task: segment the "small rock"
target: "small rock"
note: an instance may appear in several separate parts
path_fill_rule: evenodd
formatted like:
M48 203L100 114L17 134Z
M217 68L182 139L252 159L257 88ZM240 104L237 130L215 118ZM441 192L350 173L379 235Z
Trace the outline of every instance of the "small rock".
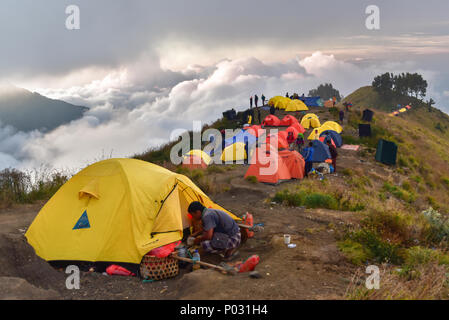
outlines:
M250 277L253 278L258 279L262 277L258 271L251 271L249 274Z

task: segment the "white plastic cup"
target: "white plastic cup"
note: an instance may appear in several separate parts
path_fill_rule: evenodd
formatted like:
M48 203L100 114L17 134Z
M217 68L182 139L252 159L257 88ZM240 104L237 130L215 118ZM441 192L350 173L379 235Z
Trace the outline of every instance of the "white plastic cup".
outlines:
M291 238L292 237L288 234L284 234L284 242L286 245L290 244Z

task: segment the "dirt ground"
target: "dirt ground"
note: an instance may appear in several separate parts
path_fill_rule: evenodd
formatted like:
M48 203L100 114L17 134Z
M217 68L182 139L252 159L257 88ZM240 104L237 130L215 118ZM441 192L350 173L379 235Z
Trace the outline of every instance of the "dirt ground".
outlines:
M217 181L224 179L230 181L231 187L228 191L212 196L213 200L231 211L241 215L248 211L254 215L255 223L264 223L264 230L257 233L241 247L239 259L245 259L254 254L260 255L260 262L256 269L262 277L258 279L250 278L246 272L234 276L224 275L216 271L203 269L192 272L181 271L177 277L167 280L149 283L144 283L137 277L106 276L100 273L82 272L80 290L68 290L65 286L66 274L61 270L54 269L34 254L34 250L27 244L24 233L44 203L18 206L0 212L0 298L5 299L341 299L356 269L339 251L336 244L336 233L349 224L357 224L361 216L356 213L319 209L291 208L272 203L267 199L290 184L300 184L302 181L290 181L277 186L261 184L253 184L242 179L248 167L241 166L226 173L217 173ZM362 164L354 151L339 150L342 167ZM283 234L290 234L297 248L288 248L283 242ZM202 256L203 262L220 263L218 256ZM330 175L328 179L340 179L338 175Z

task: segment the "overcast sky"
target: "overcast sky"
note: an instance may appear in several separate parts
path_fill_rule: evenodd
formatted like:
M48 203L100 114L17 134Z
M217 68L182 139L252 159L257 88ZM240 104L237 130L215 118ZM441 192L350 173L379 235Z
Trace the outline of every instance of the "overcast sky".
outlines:
M219 1L215 0L121 1L2 0L0 4L0 79L45 95L90 107L91 111L82 119L45 134L36 131L32 135L17 132L12 128L0 127L0 166L34 166L48 162L55 166L76 165L93 160L105 150L116 156L126 156L167 140L172 129L182 127L191 128L191 120L212 121L226 109L246 106L249 95L264 93L268 96L290 92L306 93L321 82L330 81L345 95L364 85L370 84L374 76L382 72L420 72L429 82L429 96L437 101L437 107L449 112L449 0L331 1L267 0ZM65 8L71 4L80 6L81 30L67 30ZM380 30L368 30L365 26L365 7L375 4L380 8ZM21 147L14 151L12 140Z

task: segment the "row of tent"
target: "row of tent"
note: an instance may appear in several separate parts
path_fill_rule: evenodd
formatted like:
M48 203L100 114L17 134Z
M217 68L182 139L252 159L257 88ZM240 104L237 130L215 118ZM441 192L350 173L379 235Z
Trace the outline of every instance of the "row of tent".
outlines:
M265 138L264 142L258 143L263 131L261 127L257 125L244 128L233 137L225 140L224 147L221 156L221 161L226 162L246 160L251 163L246 176L253 175L261 182L271 183L294 178L298 178L298 170L303 173L304 169L302 156L298 152L289 150L287 138L290 131L295 138L300 133L305 133L305 129L295 117L287 116L281 121L276 118L275 124L280 124L289 125L286 130L275 133L268 134ZM326 141L330 140L332 145L336 147L341 147L342 141L340 134L342 130L341 126L335 122L331 121L327 121L312 132L308 139L312 141L314 149L314 155L312 161L318 163L328 161L331 157ZM261 176L254 173L268 164L258 160L259 153L264 151L260 149L264 144L266 152L271 153L275 151L279 168L279 172L268 175ZM200 167L203 168L212 163L212 158L208 154L201 150L193 150L186 154L183 164L191 169ZM295 173L290 173L290 178L284 178L288 176L287 171L284 167L284 162L289 163L288 168L296 168L292 163L298 163L302 169L296 169ZM271 116L267 116L268 120L273 120Z
M291 98L280 96L275 96L268 100L268 105L274 107L278 109L283 109L287 111L308 111L308 107L323 107L323 103L320 97L303 97L299 96L298 98ZM300 109L294 110L296 105ZM291 109L289 110L289 105Z
M268 105L271 107L275 107L275 108L284 110L288 112L292 111L305 111L309 110L307 106L303 101L295 99L291 99L286 97L279 96L275 96L268 101Z
M404 107L399 109L399 110L393 112L388 115L392 116L397 116L401 113L403 113L411 109L412 107L409 105L408 105Z

